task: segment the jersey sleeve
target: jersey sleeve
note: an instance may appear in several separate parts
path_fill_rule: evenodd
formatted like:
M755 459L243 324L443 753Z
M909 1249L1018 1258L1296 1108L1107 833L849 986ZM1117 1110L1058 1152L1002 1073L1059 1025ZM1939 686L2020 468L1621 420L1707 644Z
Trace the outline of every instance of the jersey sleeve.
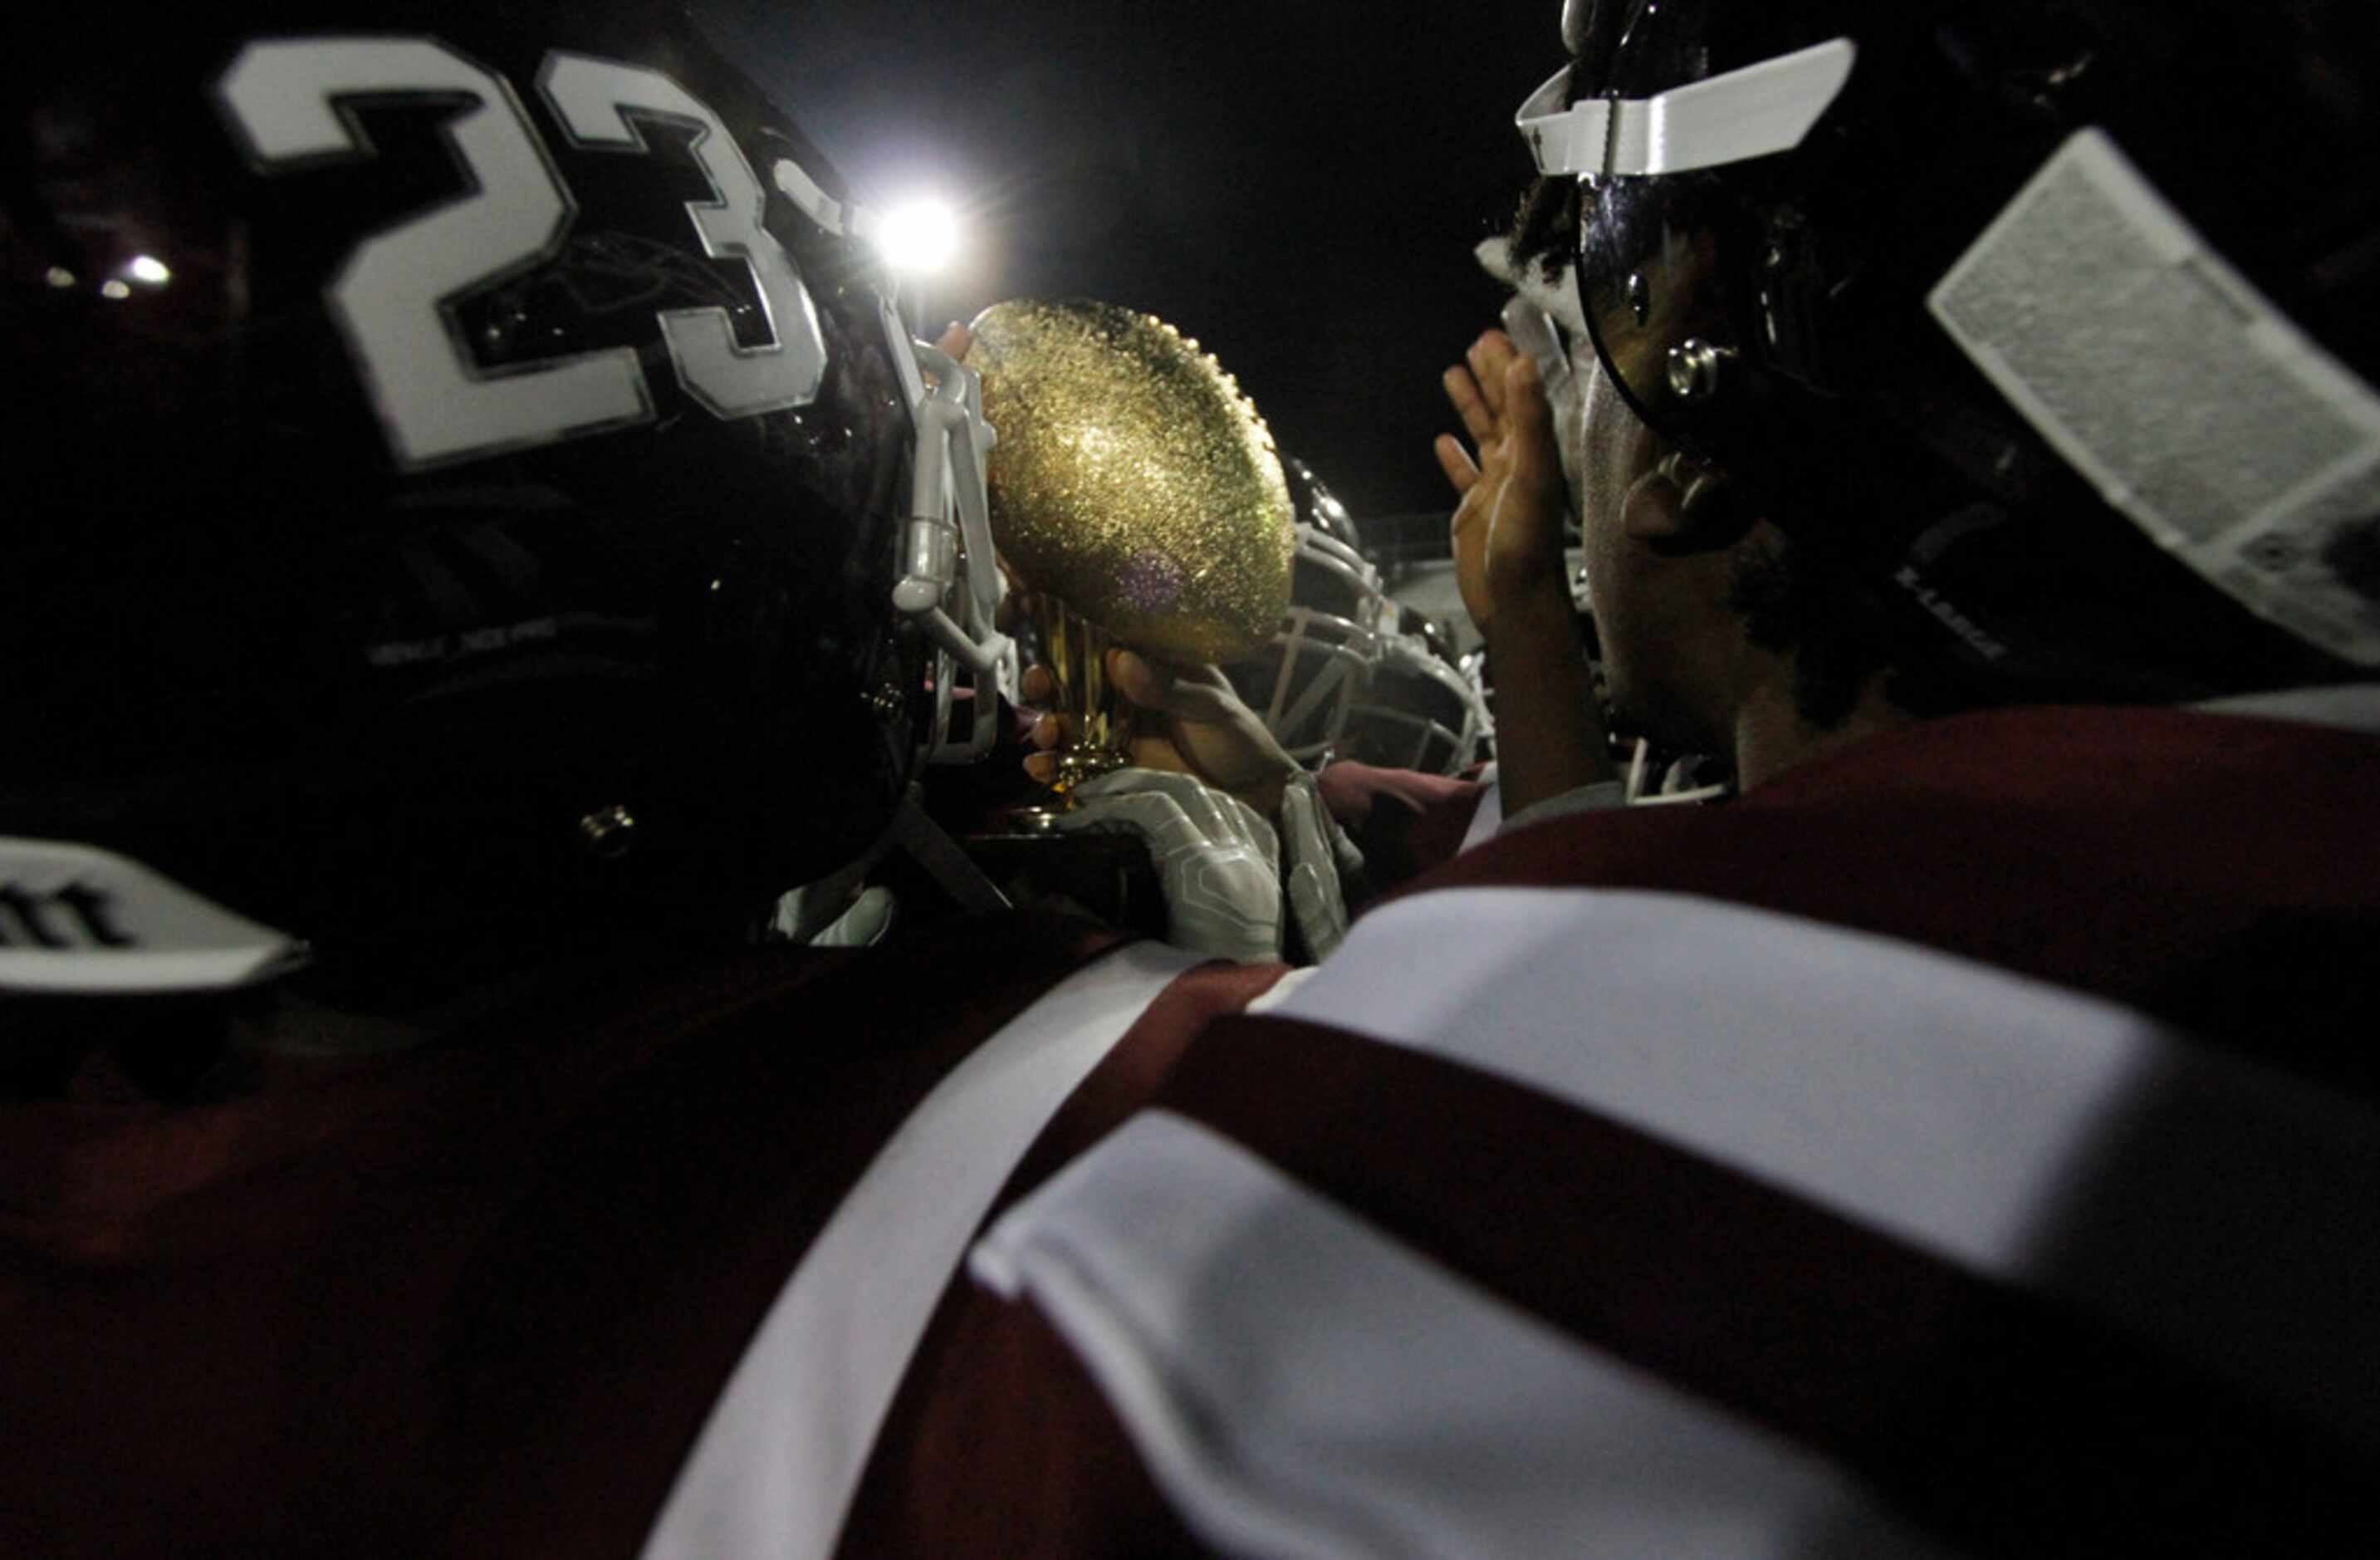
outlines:
M2380 1128L2368 1103L2207 1049L2120 1005L1888 939L1672 895L1486 890L1417 896L1378 913L1271 1014L1210 1025L1146 1110L1010 1211L973 1249L964 1321L927 1403L881 1450L868 1533L937 1554L996 1553L993 1517L1042 1554L1131 1554L1143 1531L1216 1554L1770 1554L1813 1538L1859 1552L2314 1548L2375 1534L2363 1497L2380 1444L2380 1330L2357 1299L2379 1275L2371 1213ZM1031 1441L1041 1460L970 1469L973 1448Z

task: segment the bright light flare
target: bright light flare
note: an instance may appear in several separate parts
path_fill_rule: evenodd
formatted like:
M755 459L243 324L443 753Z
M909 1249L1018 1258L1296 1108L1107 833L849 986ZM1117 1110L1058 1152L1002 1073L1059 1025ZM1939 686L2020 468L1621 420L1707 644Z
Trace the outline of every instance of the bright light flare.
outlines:
M153 256L143 254L136 257L126 266L125 273L131 280L149 286L162 286L171 279L172 273L169 267Z
M929 275L942 269L955 255L958 246L958 226L955 214L946 203L932 200L918 200L904 203L886 212L875 234L875 243L885 262L896 272Z

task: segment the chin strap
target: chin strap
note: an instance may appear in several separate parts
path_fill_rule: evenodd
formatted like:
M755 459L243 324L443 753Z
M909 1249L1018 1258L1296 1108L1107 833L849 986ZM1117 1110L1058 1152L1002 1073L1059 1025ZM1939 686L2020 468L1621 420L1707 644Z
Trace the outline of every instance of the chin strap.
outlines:
M865 851L831 874L791 890L779 898L767 931L770 937L818 946L856 946L880 942L896 918L898 908L890 890L866 881L892 850L904 851L964 912L994 913L1012 909L1011 902L994 883L922 807L922 786L913 782L888 826Z
M1641 737L1635 741L1632 760L1625 777L1622 791L1623 805L1633 807L1696 804L1719 800L1731 794L1731 786L1720 784L1674 790L1660 788L1667 781L1651 779L1647 771L1651 744Z
M114 995L225 990L254 984L293 971L311 957L305 944L286 933L248 920L128 858L90 846L0 836L0 991L53 994Z

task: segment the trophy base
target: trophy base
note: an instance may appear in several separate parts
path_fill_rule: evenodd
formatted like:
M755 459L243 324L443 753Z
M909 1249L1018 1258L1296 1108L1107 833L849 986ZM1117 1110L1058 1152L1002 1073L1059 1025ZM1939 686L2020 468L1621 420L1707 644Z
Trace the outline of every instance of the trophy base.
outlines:
M1050 787L1062 797L1071 798L1074 791L1082 785L1128 766L1131 761L1126 753L1110 749L1081 747L1061 750L1055 754L1055 770Z
M1130 765L1130 758L1123 752L1084 748L1055 753L1055 773L1049 786L1054 798L1050 803L1015 808L1007 815L1015 828L1024 833L1045 834L1055 832L1055 819L1080 804L1075 793L1080 786Z

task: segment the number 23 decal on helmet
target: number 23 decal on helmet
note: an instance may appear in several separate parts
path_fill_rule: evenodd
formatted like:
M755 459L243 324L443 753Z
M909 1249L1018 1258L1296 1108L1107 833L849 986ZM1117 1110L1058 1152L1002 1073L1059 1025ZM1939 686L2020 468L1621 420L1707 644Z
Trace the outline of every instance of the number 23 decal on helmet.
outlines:
M450 311L455 302L546 262L563 250L577 206L508 81L428 38L266 40L246 45L218 82L218 97L253 161L267 174L373 155L370 141L342 104L355 99L476 99L440 129L470 177L468 193L358 242L329 283L326 299L370 393L398 465L415 469L650 421L657 412L636 348L620 345L492 371L475 362ZM719 116L664 75L645 67L555 51L543 59L536 86L574 149L650 155L631 113L693 128L689 148L714 196L685 206L708 257L744 262L756 286L772 339L761 346L739 345L726 309L715 306L659 310L657 322L680 385L712 415L728 420L804 406L818 395L827 354L814 304L790 256L761 223L766 193Z

